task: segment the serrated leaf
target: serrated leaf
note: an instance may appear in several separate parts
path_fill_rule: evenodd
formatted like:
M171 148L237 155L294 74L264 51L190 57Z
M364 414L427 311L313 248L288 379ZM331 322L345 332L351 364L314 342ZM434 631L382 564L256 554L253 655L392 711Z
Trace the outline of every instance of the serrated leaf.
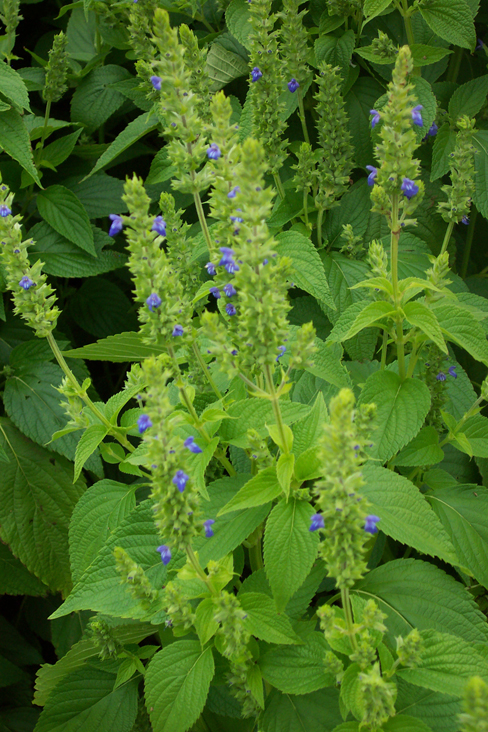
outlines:
M415 485L406 478L385 468L368 464L362 469L366 484L360 491L372 504L371 513L378 515L381 519L377 527L393 539L414 548L418 551L432 556L436 556L451 564L459 565L459 560L449 537L433 510Z
M83 250L96 257L93 233L88 216L82 204L75 194L64 186L54 185L38 193L37 202L40 215L53 229Z
M279 255L290 257L292 261L292 279L297 286L309 293L318 300L323 302L335 310L335 305L331 295L325 274L323 264L317 251L310 239L297 232L288 231L278 234L276 238L278 243L276 250Z
M352 663L346 670L341 682L340 699L346 710L351 712L356 719L362 719L364 711L360 694L359 677L361 669L357 663Z
M483 458L488 458L488 418L478 415L470 418L463 424L461 432L456 434L456 439L459 443L460 434L463 435L467 443L464 445L457 445L464 451L471 456Z
M111 162L134 143L150 132L157 128L158 122L152 117L145 112L134 120L130 122L127 126L115 139L100 157L88 177L93 175Z
M335 67L339 67L343 79L345 79L355 46L355 36L354 31L348 30L341 36L327 35L319 37L315 42L314 47L317 64L321 62L325 62Z
M70 299L69 306L69 312L75 323L92 335L99 338L117 334L125 328L132 327L135 331L137 327L136 316L131 306L131 302L119 286L110 280L101 276L97 276L85 280Z
M449 170L449 155L453 152L455 147L456 133L451 127L449 123L445 123L440 128L435 138L432 153L432 163L430 180L433 181L446 174Z
M446 339L455 343L468 351L473 358L488 364L488 343L482 326L470 312L458 306L453 301L445 302L444 299L433 304L432 309L435 314Z
M447 354L448 350L446 345L437 319L434 313L423 303L415 301L406 303L403 308L407 321L412 325L418 328L429 338L435 343L440 350Z
M384 11L391 4L391 0L365 0L363 12L368 21L372 19Z
M266 709L260 723L264 732L330 732L341 720L338 704L338 691L334 688L325 688L317 691L299 696L284 694L273 688L266 700Z
M290 490L290 486L293 475L295 463L295 455L291 453L280 455L276 468L277 479L286 497L288 497Z
M33 155L29 136L23 119L19 113L14 109L10 109L0 112L0 147L11 157L19 163L38 185L42 188L38 173L33 161Z
M250 51L251 43L251 39L252 27L250 21L249 5L246 0L232 0L225 12L225 16L226 24L232 35L246 48Z
M194 625L198 636L203 647L215 634L219 627L219 623L213 619L216 612L215 605L212 598L206 598L200 602L196 610Z
M73 349L63 352L64 356L70 358L78 358L90 360L107 361L118 363L141 361L153 355L157 355L165 351L165 349L147 345L143 343L141 334L134 332L127 332L108 337L100 340L95 343L77 349Z
M211 87L212 91L217 91L230 82L235 79L243 76L247 76L249 72L249 65L237 54L223 47L220 43L217 42L212 44L207 55L206 62L206 71L210 79L213 83Z
M435 63L443 59L447 55L451 54L453 52L448 49L437 46L432 46L419 43L415 43L410 46L414 67L421 67Z
M309 573L316 558L319 538L315 532L310 532L310 520L314 510L308 502L299 501L292 499L287 502L283 500L275 506L267 520L264 539L264 558L266 573L272 589L277 608L280 612L284 608L290 598L302 584Z
M89 488L78 502L71 518L69 532L70 559L73 582L76 583L93 560L108 538L109 534L124 520L135 507L135 492L133 487L110 480L102 480L97 482Z
M363 300L351 304L340 316L333 328L328 338L328 342L341 342L351 338L364 329L372 326L382 320L392 316L396 311L395 307L390 303L385 301L377 301L371 302L367 300Z
M328 420L328 413L322 393L319 393L316 398L312 409L308 415L294 424L293 430L294 438L292 451L298 457L309 448L314 446L322 434L324 425Z
M150 718L155 732L186 732L198 718L205 704L215 668L211 648L202 651L199 641L181 640L164 648L155 655L148 665L145 680L145 693L147 705L150 711Z
M488 130L482 130L477 132L473 139L473 143L477 151L475 158L475 188L473 198L476 205L481 214L488 219Z
M316 348L312 364L306 367L305 371L331 384L340 388L350 386L351 382L347 371L341 360L343 352L340 344L327 344L317 338L315 342Z
M398 689L398 694L395 706L398 713L406 713L413 716L418 720L425 722L433 732L459 732L458 715L462 710L460 699L412 685L398 677L396 681Z
M476 36L472 14L465 0L431 0L428 4L419 7L420 12L427 25L439 36L450 43L472 50L476 43Z
M349 127L352 137L352 143L354 147L354 159L359 167L364 167L374 159L373 143L370 131L371 116L369 111L383 92L382 88L376 80L368 76L361 76L350 89L345 97L345 107L349 121ZM362 234L366 228L370 205L368 205L365 221L359 218L361 211L357 209L351 211L351 224L356 235ZM341 216L338 209L345 206L344 198L352 193L348 192L341 200L340 206L331 210L326 218L329 220ZM368 204L369 194L366 188L361 187L361 195ZM328 220L325 221L325 230L328 238L330 238ZM362 228L364 222L364 230L357 231Z
M256 398L252 398L235 402L227 410L229 417L235 418L224 421L220 429L221 440L240 447L248 447L247 430L251 428L256 429L261 437L267 435L266 425L276 424L271 403L267 400ZM282 416L284 424L291 424L309 413L310 406L284 401L281 405Z
M384 732L431 732L431 728L425 723L417 718L406 715L399 715L397 714L386 722L383 727Z
M283 614L278 614L273 599L266 594L255 592L245 592L238 597L242 608L247 613L246 624L247 628L255 637L267 642L285 645L300 643L301 639L294 631L288 618Z
M314 632L306 639L304 645L274 649L267 653L260 659L259 664L264 679L284 693L297 694L306 694L328 686L335 685L335 676L327 670L323 657L329 648L322 633Z
M109 64L95 68L83 78L77 87L71 101L71 121L81 123L90 131L98 128L102 125L124 104L126 99L123 94L110 87L110 85L130 78L130 74L124 67L113 64Z
M47 161L53 166L57 167L69 157L82 131L81 128L70 134L56 140L45 147L42 152L41 165Z
M82 469L88 459L97 448L107 434L108 430L103 424L92 424L84 432L78 443L75 454L74 483L79 478Z
M0 443L10 457L9 464L3 464L0 473L0 490L3 499L0 505L1 538L29 570L54 591L68 591L71 583L68 556L68 526L74 506L83 493L84 485L79 481L73 485L72 478L72 465L62 458L54 456L26 438L12 426L9 420L1 419L0 424Z
M486 102L488 91L488 74L476 78L464 84L457 88L450 99L448 111L452 121L456 122L460 116L465 115L472 117L476 116Z
M379 371L370 375L366 381L359 399L359 403L364 404L375 403L377 407L376 423L377 427L373 435L374 444L372 450L373 457L378 458L383 462L387 461L416 435L420 429L429 410L431 402L430 393L426 385L418 379L407 379L402 381L398 374L391 371Z
M439 437L436 429L431 426L424 426L415 438L405 447L401 451L393 460L393 464L407 467L422 466L430 466L435 465L443 460L444 454L439 445Z
M269 466L248 481L238 492L229 503L220 510L218 515L221 516L234 511L257 506L267 503L273 500L282 493L282 489L277 477L276 466Z
M26 109L30 112L30 106L28 92L24 80L20 74L6 63L2 61L0 64L0 87L1 93L7 97L13 104L21 109Z
M8 546L0 542L0 594L5 595L27 595L34 596L45 595L48 591L48 587L42 583L39 579L29 572L25 566L12 554Z

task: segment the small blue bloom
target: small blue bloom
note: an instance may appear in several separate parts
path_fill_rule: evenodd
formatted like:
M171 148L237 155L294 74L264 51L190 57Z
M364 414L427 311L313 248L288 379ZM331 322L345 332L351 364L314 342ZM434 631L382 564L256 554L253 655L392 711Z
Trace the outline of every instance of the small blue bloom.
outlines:
M175 337L182 336L184 332L184 330L182 326L178 324L176 324L172 332L172 336Z
M31 278L27 276L23 276L20 280L19 283L20 287L27 291L28 290L35 285L35 283Z
M180 493L184 493L183 492L189 479L189 475L185 474L183 470L178 470L172 480L173 484L177 487Z
M10 208L5 204L1 204L0 207L0 216L2 217L6 217L10 215L11 215L12 212Z
M380 517L373 515L368 515L365 520L365 524L364 528L365 532L372 534L377 533L378 529L376 525L380 520Z
M235 185L227 195L228 198L232 199L236 197L236 194L240 192L240 187Z
M166 223L161 215L155 217L151 230L156 232L160 235L164 237L166 236Z
M151 312L154 312L155 309L159 308L162 302L162 301L158 294L157 293L153 293L146 299L146 303L148 307Z
M371 122L371 126L373 129L380 120L380 114L377 110L373 109L371 109L369 114L373 115Z
M434 122L433 122L427 133L426 138L423 139L426 139L427 137L431 137L436 135L438 131L438 127L436 123Z
M150 79L151 83L156 91L160 91L161 90L162 78L158 76L154 75L150 77Z
M137 422L138 428L139 433L142 434L154 424L152 422L148 415L144 414L143 414L138 418Z
M184 442L184 446L188 449L194 454L197 454L202 453L202 449L195 443L194 438L193 436L189 436Z
M469 217L465 215L462 219L462 223L465 225L469 225Z
M235 253L233 249L228 247L220 247L220 250L223 256L219 262L220 267L221 266L233 261L233 256L234 258Z
M209 291L216 299L220 299L221 296L219 288L215 286L214 286L210 288Z
M109 236L113 237L122 231L123 227L123 220L121 216L114 214L109 214L109 219L113 222L110 226L109 232Z
M445 373L441 371L436 376L436 380L442 382L446 381L446 377L447 378Z
M244 219L238 216L230 216L230 220L235 223L242 223Z
M214 265L212 262L208 262L205 266L205 267L207 270L208 274L212 276L216 274L216 270Z
M157 546L157 551L160 553L161 559L164 565L166 565L170 562L171 558L171 552L170 548L166 545L162 545L158 547Z
M449 375L456 379L457 378L457 374L455 370L456 368L456 366L450 366L448 370Z
M228 273L230 274L234 274L236 272L240 269L238 265L232 259L225 264L225 268Z
M484 46L485 45L481 39L477 39L478 42L475 48L475 50L483 50Z
M231 355L236 356L238 353L239 352L235 349L234 348L231 352Z
M207 150L207 155L208 159L213 160L217 160L219 159L221 155L221 151L217 144L213 142Z
M264 266L268 264L268 259L265 258L263 261L262 265Z
M258 67L254 67L251 72L252 82L257 82L263 75L261 71Z
M216 522L212 519L207 519L204 523L205 534L206 538L210 538L214 536L214 532L212 528L211 529L212 525Z
M236 291L234 287L230 282L223 287L223 290L226 296L229 297L236 295Z
M292 78L288 83L287 85L290 92L293 93L298 89L300 85L298 81L294 78Z
M319 513L312 515L311 520L311 524L309 530L310 531L312 532L325 527L323 516Z
M234 305L230 303L228 303L225 308L226 311L229 316L232 316L236 314L236 309Z
M282 345L281 345L279 346L278 347L279 355L275 358L276 362L283 356L286 351L286 346Z
M418 106L414 107L411 113L414 124L420 127L424 126L423 125L423 120L421 115L421 111L424 107L421 105L416 105Z
M375 167L367 164L366 168L369 172L370 170L367 180L369 186L373 186L378 172L378 169Z
M410 179L404 177L401 187L401 189L406 197L410 200L413 197L419 192L419 187Z

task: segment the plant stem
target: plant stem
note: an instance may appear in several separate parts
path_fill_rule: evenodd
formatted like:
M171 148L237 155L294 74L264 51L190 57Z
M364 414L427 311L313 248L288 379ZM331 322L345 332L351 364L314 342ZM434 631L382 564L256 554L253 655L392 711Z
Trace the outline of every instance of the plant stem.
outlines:
M384 370L386 366L387 348L388 336L388 332L385 328L383 331L383 336L381 354L381 363L380 370Z
M260 537L256 543L251 547L249 547L249 555L252 573L264 567L261 547L262 545L262 538Z
M440 254L441 255L445 252L448 246L452 233L454 225L454 221L450 221L448 225L446 231Z
M305 221L305 223L308 229L309 224L308 217L308 190L304 189L303 194L303 206Z
M45 114L43 127L39 144L36 150L35 159L36 166L39 163L41 154L47 134L47 130L50 116L51 104L51 100L48 100L46 104Z
M297 90L298 99L299 115L302 127L304 138L307 143L310 144L310 141L307 126L304 107L303 103L303 99L301 87L300 86Z
M454 53L451 58L447 76L447 81L456 82L458 76L463 55L464 52L462 47L457 46Z
M209 252L211 252L212 242L206 220L200 195L197 190L194 194L194 200L200 225L204 234L207 245Z
M350 600L349 589L344 587L341 591L341 596L342 604L345 616L345 620L352 649L357 652L357 643L355 634L353 628L353 621L352 610Z
M322 244L322 223L323 219L324 209L320 208L318 212L317 223L317 243L319 248L321 248Z
M401 230L399 227L398 214L398 194L392 195L391 228L390 262L394 304L397 309L400 304L400 297L398 287L398 253L399 241ZM403 330L403 319L399 316L396 320L396 334L397 356L399 371L399 375L403 382L405 378L405 360Z
M282 454L287 454L287 444L279 401L276 393L272 376L270 366L266 364L265 369L266 379L268 391L271 397L271 400L273 411L282 443L280 447Z
M201 566L190 544L186 549L187 556L191 564L202 581L204 581L212 595L218 596L218 592L213 586L207 575Z
M464 249L463 254L463 258L461 266L460 275L464 280L467 273L468 268L471 249L473 239L477 216L477 209L473 208L471 215Z
M215 383L210 373L206 364L201 355L198 346L195 341L192 346L193 350L201 368L212 389L218 398L218 399L222 399L222 395Z
M280 196L281 200L284 200L285 196L285 192L283 186L279 173L274 173L273 176L276 186L277 189Z

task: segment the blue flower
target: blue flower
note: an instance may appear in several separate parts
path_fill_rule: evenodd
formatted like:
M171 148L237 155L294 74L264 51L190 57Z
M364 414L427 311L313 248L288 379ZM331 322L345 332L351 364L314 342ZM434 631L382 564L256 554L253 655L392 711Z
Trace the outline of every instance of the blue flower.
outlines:
M294 78L292 78L288 83L287 85L290 92L293 93L298 89L300 85L298 81Z
M228 198L232 199L236 197L236 194L240 192L240 187L235 185L227 195Z
M323 529L325 526L323 516L319 513L312 515L311 520L311 524L309 530L310 532L315 531L319 529Z
M234 287L230 282L223 287L223 290L226 296L229 297L236 295L236 291Z
M178 324L176 324L172 332L172 336L175 337L182 336L184 332L184 330L182 326Z
M151 230L156 232L160 235L164 237L166 236L166 223L161 215L155 217Z
M465 216L462 217L462 223L465 225L469 225L469 217L465 215Z
M410 200L413 197L419 192L419 187L410 179L404 177L401 187L401 189L406 197Z
M236 314L236 309L234 305L230 303L228 303L225 308L226 311L229 316L232 316Z
M235 223L241 223L243 222L243 218L238 216L230 216L230 220Z
M481 39L477 39L478 42L475 48L475 50L483 50L484 46L485 45Z
M229 274L233 274L238 271L240 270L239 266L234 262L236 261L231 260L225 264L225 268L226 270Z
M156 91L160 91L161 89L162 81L161 77L157 76L158 75L154 75L150 77L150 79L151 83Z
M441 371L436 376L436 380L442 382L446 381L446 377L447 378L445 373Z
M162 301L158 294L157 293L153 293L146 299L146 303L148 307L151 312L154 312L155 309L159 308L162 302Z
M189 479L189 475L185 474L183 470L178 470L172 480L173 484L177 487L180 493L184 493L183 492Z
M216 274L216 270L214 265L212 262L208 262L205 266L205 267L207 270L208 274L212 276Z
M219 288L215 286L214 286L209 289L209 293L211 293L216 299L220 299L221 296Z
M1 204L0 207L0 217L6 217L12 213L11 209L5 204Z
M251 77L252 82L257 82L263 75L261 71L258 67L254 67L251 72Z
M214 532L212 528L211 529L212 525L216 522L212 519L207 519L204 523L205 534L206 538L210 538L214 536Z
M221 155L221 151L217 144L213 142L207 150L207 155L208 159L213 160L217 160L219 159Z
M19 283L20 287L27 291L28 290L35 285L35 283L31 278L27 276L23 276L20 280Z
M166 565L170 562L171 558L171 552L170 548L166 545L162 545L158 547L157 546L157 551L160 553L161 559L164 565Z
M373 515L366 516L364 530L368 533L373 534L377 533L378 529L376 525L380 520L380 517Z
M369 114L373 115L371 122L371 126L373 129L380 120L381 119L380 114L377 110L373 109L371 109Z
M228 263L232 262L234 257L235 253L233 249L228 247L220 247L220 250L223 256L219 262L219 266L225 265Z
M197 454L202 453L202 449L195 443L194 438L193 436L189 436L184 442L184 446L188 449L194 454Z
M139 433L142 434L148 429L154 425L148 415L144 414L143 414L138 418L137 422L138 428Z
M454 366L449 367L448 372L452 377L456 379L457 378L457 374L455 370L456 368L456 366L452 365Z
M114 214L109 214L109 218L112 222L109 231L109 236L113 237L122 231L123 227L123 220L121 216Z
M420 127L424 126L423 125L423 120L420 112L423 108L423 106L421 105L416 105L418 106L414 107L411 113L414 124Z
M278 351L280 351L279 355L275 358L276 362L283 356L286 351L286 346L282 345L281 345L279 346L278 347Z
M433 122L426 135L423 139L425 140L429 137L435 136L436 135L438 131L438 127L436 123L434 122Z
M231 352L231 355L235 356L238 355L238 351L235 349L234 348Z
M367 180L369 186L374 186L376 175L377 177L378 169L375 167L367 164L366 168L369 172L370 170Z

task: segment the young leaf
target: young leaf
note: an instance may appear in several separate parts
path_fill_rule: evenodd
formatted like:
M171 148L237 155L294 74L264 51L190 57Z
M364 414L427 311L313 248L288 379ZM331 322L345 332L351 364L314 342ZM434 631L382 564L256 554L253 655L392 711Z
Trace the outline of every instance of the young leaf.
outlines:
M221 516L231 512L246 508L262 505L271 501L278 497L282 492L282 488L278 480L276 466L270 466L259 473L248 481L231 500L231 501L220 510L218 515Z
M395 315L396 311L395 307L390 303L383 301L368 302L366 299L352 304L341 314L328 338L328 342L341 342L351 338L364 329L376 324L382 320Z
M107 434L108 430L103 424L93 424L86 429L79 441L76 449L75 456L74 483L79 478L82 469L89 457L90 457Z
M282 692L292 694L306 694L328 686L333 686L335 682L335 675L327 671L324 661L324 656L329 647L322 633L313 632L307 639L303 645L273 649L260 658L259 664L264 679Z
M215 606L212 598L206 598L200 602L195 613L195 620L194 625L202 646L203 647L215 634L219 627L219 623L214 620L215 610Z
M408 322L420 330L437 345L440 350L447 354L448 350L446 345L437 319L434 313L423 303L415 301L406 303L403 307L403 311Z
M292 261L292 271L291 278L296 285L310 294L318 300L326 303L330 308L335 309L335 305L331 295L321 259L310 239L295 231L287 231L277 235L277 243L276 250L280 256L290 257Z
M254 592L246 592L239 596L241 606L247 614L246 624L249 631L256 637L269 643L273 643L285 645L300 643L301 641L300 637L296 635L287 617L283 614L278 614L275 604L272 598L265 594Z
M278 481L286 497L288 497L290 489L291 480L293 476L295 461L295 455L292 453L279 455L280 457L276 466L276 472Z
M153 116L144 113L131 122L127 126L115 139L100 157L88 177L92 176L115 159L123 152L137 141L150 132L156 129L158 124Z
M157 732L186 732L198 718L205 704L215 667L211 647L203 651L199 641L181 640L164 648L155 655L148 665L145 681L145 695L152 725Z
M293 428L294 439L292 451L297 457L311 447L316 444L317 440L321 437L324 423L328 421L328 413L322 393L318 393L313 408L305 418L296 422Z
M89 345L76 349L69 350L62 352L64 356L70 358L78 358L90 360L107 361L117 363L134 362L141 361L150 356L162 353L165 349L147 345L143 343L141 334L134 332L127 332L107 337Z
M40 215L53 229L85 251L95 257L97 256L94 246L94 240L93 233L88 216L82 204L75 194L65 187L60 185L53 185L38 194L37 202Z

